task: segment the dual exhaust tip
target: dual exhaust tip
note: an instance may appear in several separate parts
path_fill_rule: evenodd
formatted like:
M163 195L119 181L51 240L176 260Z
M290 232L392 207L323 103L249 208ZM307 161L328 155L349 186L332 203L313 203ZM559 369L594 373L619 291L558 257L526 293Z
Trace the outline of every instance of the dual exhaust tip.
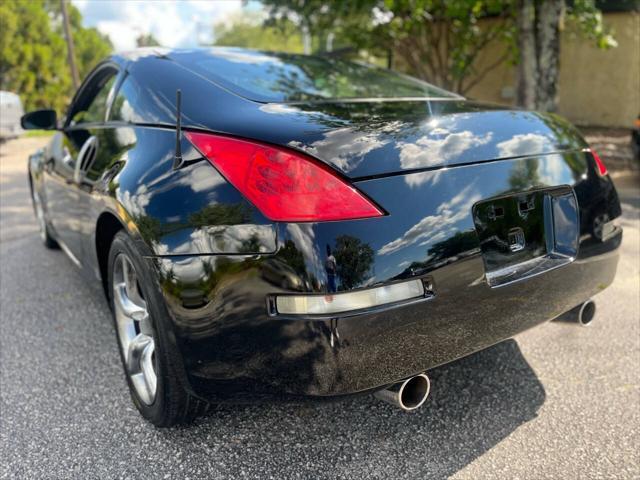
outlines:
M578 314L578 321L581 326L589 326L592 322L595 316L596 310L596 306L594 301L590 299L581 305Z
M418 409L424 404L428 397L430 392L430 381L428 377L424 372L372 394L377 398L401 409L405 411L412 411ZM582 326L589 326L595 317L596 309L595 301L589 299L561 316L560 319L577 323Z
M565 322L574 323L584 327L591 325L594 319L596 312L596 306L593 300L590 299L585 302L577 306L560 316L558 320Z
M412 411L417 409L422 406L428 397L430 390L430 381L426 374L422 373L406 380L374 393L375 397L399 408L405 411Z

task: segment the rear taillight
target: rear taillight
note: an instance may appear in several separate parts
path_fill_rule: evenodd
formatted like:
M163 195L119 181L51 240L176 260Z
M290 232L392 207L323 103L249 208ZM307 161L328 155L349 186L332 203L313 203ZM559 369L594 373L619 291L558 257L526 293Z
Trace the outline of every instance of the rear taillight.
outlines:
M282 148L245 140L210 134L191 132L185 132L185 136L212 164L215 168L270 220L292 222L346 220L383 216L383 212L360 192L340 177L328 167L305 155Z
M598 154L593 149L589 149L596 163L597 169L600 176L604 176L607 175L608 171L604 163Z

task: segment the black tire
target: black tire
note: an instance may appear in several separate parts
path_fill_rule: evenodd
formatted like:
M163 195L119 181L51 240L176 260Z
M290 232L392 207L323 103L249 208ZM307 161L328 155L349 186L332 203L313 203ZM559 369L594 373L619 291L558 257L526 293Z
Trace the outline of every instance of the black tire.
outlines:
M52 235L48 223L42 202L38 193L32 190L32 202L39 229L41 239L45 247L49 249L59 249L60 247L58 243Z
M181 357L170 333L170 321L165 304L154 277L134 242L123 230L116 234L110 249L108 261L108 289L110 306L112 311L121 360L133 402L143 417L158 427L167 427L190 421L207 410L207 403L189 394L184 386L186 381ZM135 269L137 284L146 303L153 328L153 338L155 346L154 368L157 378L155 397L151 404L146 404L137 393L126 367L124 353L117 326L114 302L114 268L116 260L121 252L126 255Z

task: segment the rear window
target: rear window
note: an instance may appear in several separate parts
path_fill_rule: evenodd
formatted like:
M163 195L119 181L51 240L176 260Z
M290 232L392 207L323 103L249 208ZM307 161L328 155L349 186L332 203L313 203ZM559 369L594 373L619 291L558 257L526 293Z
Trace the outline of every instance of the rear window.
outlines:
M234 92L253 100L263 102L292 102L336 99L426 97L449 98L459 98L458 96L422 81L387 70L351 62L325 57L262 52L229 48L219 48L210 50L199 50L181 55L177 60L189 68Z

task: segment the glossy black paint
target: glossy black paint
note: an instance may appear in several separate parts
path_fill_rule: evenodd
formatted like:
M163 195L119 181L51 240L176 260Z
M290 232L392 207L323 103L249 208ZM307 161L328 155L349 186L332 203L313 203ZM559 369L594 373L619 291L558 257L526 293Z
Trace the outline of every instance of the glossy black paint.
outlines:
M599 176L583 138L565 121L556 116L505 109L456 100L370 101L268 104L249 101L190 71L180 51L112 58L106 68L118 70L106 107L108 121L66 126L41 153L30 157L30 174L46 205L47 217L54 233L89 278L100 281L104 273L101 261L113 221L138 242L162 294L191 390L197 395L217 401L348 394L375 389L488 346L563 313L609 285L614 278L621 235L619 227L603 237L602 225L620 216L620 206L611 178ZM389 213L381 218L325 223L271 223L183 139L183 165L175 169L175 90L182 89L182 127L251 138L304 151L336 168ZM427 301L354 317L325 320L286 319L267 315L266 296L284 292L326 293L331 290L325 265L328 251L338 260L338 292L425 275L433 279L435 297ZM536 277L518 271L517 282L491 288L487 274L495 266L509 265L483 247L486 238L473 211L508 197L514 202L534 196L532 216L538 215L538 224L518 221L534 248L525 250L527 260L562 250L566 263L537 265ZM560 192L573 198L543 214L546 193L537 198L535 192ZM513 226L505 223L494 234L506 241ZM92 136L94 148L76 164L81 149Z
M286 146L304 151L328 163L352 179L407 171L432 169L445 166L586 148L585 142L569 123L554 115L506 109L496 105L486 105L455 99L352 102L270 103L260 104L241 97L192 72L186 60L191 55L187 52L168 53L160 58L149 56L140 58L132 65L122 87L133 92L130 119L137 122L175 126L175 91L178 85L182 89L183 128L209 130Z
M277 258L295 267L299 275L285 287L264 272L264 259L221 256L211 257L165 257L154 261L166 298L175 308L177 332L185 352L189 352L188 368L193 386L203 395L219 398L232 394L223 386L230 381L255 394L275 395L284 391L291 394L332 395L366 390L416 373L490 345L558 315L595 294L614 280L620 232L603 242L591 233L592 220L585 219L581 228L578 259L573 263L530 279L497 289L488 286L478 237L471 212L474 205L482 199L548 185L573 185L582 211L586 212L602 199L592 193L601 190L613 192L610 180L588 175L587 157L581 152L564 155L552 155L526 160L514 160L450 169L446 174L434 172L372 180L356 184L387 207L391 215L382 219L316 224L292 224L279 227ZM353 287L430 274L435 286L436 297L430 301L385 312L320 322L268 318L263 303L266 294L295 289L311 292L327 292L327 278L324 269L324 245L337 249L345 237L373 250L372 278L354 280ZM201 271L197 283L182 280L181 272ZM190 303L199 291L202 306L186 305L181 296L187 290ZM608 213L615 217L618 207L613 202Z

